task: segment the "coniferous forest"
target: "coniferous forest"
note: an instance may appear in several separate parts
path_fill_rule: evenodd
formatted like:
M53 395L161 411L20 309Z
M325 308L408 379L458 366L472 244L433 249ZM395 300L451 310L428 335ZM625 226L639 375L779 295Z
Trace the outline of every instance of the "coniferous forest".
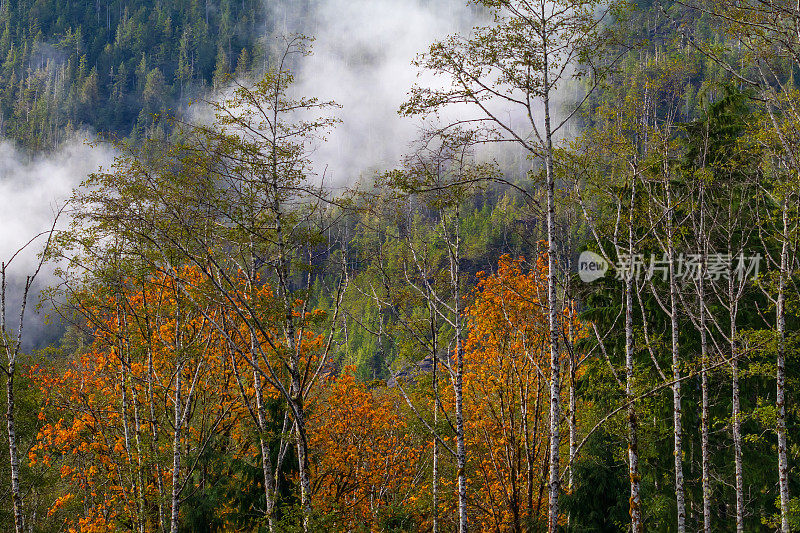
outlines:
M335 0L286 2L250 0L0 0L0 150L6 158L47 158L77 136L112 155L56 206L49 227L11 236L19 243L0 265L0 311L4 424L0 466L0 529L22 532L425 532L800 531L800 291L800 89L800 8L788 0L473 0L406 0L410 32L416 10L461 14L460 30L421 44L407 66L420 73L393 114L416 125L413 143L386 137L405 152L393 163L330 180L322 157L353 110L311 92L306 64L320 51L313 37L327 22L307 14ZM393 44L389 36L372 52L348 59L348 66L367 72ZM30 326L34 316L46 316L48 334ZM354 2L365 10L397 1Z

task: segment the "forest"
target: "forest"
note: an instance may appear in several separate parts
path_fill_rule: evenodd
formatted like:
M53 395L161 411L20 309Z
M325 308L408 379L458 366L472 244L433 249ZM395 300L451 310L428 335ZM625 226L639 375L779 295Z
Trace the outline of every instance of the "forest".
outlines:
M425 532L800 531L800 410L796 392L800 377L800 122L800 9L788 0L476 0L468 3L469 27L420 47L410 64L419 74L395 113L418 124L416 137L397 163L335 181L328 178L320 151L348 118L348 107L307 92L299 78L316 50L313 35L288 31L281 5L296 19L331 0L263 3L255 0L0 0L0 137L31 157L45 156L79 133L115 154L111 163L82 178L44 232L18 236L20 253L36 253L27 264L16 254L0 258L0 340L5 427L0 438L0 530L24 532ZM31 340L30 320L42 312L56 335ZM431 9L450 0L407 0L408 9ZM365 53L353 67L367 69L376 59Z

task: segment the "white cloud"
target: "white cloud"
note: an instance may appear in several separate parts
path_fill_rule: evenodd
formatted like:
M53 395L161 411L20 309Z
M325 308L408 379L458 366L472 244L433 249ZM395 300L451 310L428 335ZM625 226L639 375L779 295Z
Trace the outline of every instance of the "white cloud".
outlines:
M418 136L420 119L400 117L397 112L417 78L419 70L410 63L433 42L455 32L467 32L481 21L474 7L470 7L462 0L327 0L311 4L310 11L300 18L291 4L275 8L277 21L283 21L281 30L314 36L313 55L303 61L297 78L299 94L337 102L343 108L336 114L343 120L318 148L313 157L318 173L327 168L326 181L333 184L351 183L361 175L396 166L403 154L408 152L410 143Z
M52 226L56 212L70 197L74 188L102 165L107 167L113 160L113 152L105 146L90 146L78 138L67 142L51 152L34 155L25 153L8 140L0 139L0 261L7 262L18 250L39 233L48 231ZM29 298L26 319L26 331L23 338L23 350L29 350L56 340L60 330L57 325L45 322L43 315L36 312L36 305L39 301L38 291L54 282L52 265L47 265L41 273ZM7 300L9 319L13 321L19 310L25 277L33 273L38 261L38 256L46 242L44 238L39 238L15 258L9 266L7 274ZM69 218L63 214L57 227L64 228L69 224ZM45 313L49 312L49 306L45 305Z
M37 234L50 228L56 211L70 196L74 188L101 165L108 165L113 157L109 149L102 147L93 147L80 140L76 139L63 144L54 151L33 156L24 153L7 140L0 140L0 260L6 261L22 246ZM10 272L23 277L35 264L37 253L42 249L43 241L32 245L11 264ZM67 220L63 218L58 226L64 227Z

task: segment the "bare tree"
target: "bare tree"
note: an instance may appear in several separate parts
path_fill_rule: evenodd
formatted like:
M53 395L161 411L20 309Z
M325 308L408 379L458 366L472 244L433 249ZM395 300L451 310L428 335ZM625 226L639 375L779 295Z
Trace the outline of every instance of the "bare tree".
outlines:
M50 230L37 235L20 248L8 259L0 263L0 334L2 334L2 346L6 361L2 369L6 379L6 397L7 405L6 416L11 479L10 479L15 531L19 533L25 533L25 519L20 474L20 462L15 412L15 378L17 374L17 365L22 345L27 305L34 283L44 264L61 210L59 210L54 218ZM32 272L27 274L18 305L18 322L15 330L12 323L9 306L10 296L7 283L8 270L13 261L39 238L46 237L45 245Z

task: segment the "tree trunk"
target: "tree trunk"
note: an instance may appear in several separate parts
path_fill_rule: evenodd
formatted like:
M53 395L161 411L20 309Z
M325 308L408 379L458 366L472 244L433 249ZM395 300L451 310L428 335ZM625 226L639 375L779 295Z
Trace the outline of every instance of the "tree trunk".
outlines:
M785 285L788 274L788 234L789 230L788 217L788 203L785 198L782 207L783 232L776 313L777 332L776 391L776 407L777 415L776 426L778 441L778 461L779 487L781 507L781 532L786 533L790 531L788 516L789 497L786 424L785 391L785 327Z
M635 377L634 372L634 342L633 319L633 285L635 272L631 270L625 274L625 324L626 368L626 399L628 403L628 438L629 474L630 488L629 511L631 519L631 529L633 533L641 533L643 529L641 511L640 480L638 465L638 423L634 400L635 393L634 386ZM635 194L636 178L635 174L631 186L631 196L629 230L629 256L633 258L633 244L634 240L633 223L633 213Z
M701 277L700 286L700 296L701 362L701 443L702 479L703 511L703 532L711 533L711 498L710 475L709 434L709 402L708 379L708 365L709 361L708 350L708 342L706 329L705 302L703 282Z
M569 448L570 466L568 482L569 484L569 491L572 492L574 485L574 473L573 464L577 451L577 420L576 411L577 407L575 387L576 385L576 362L574 356L570 359L569 377L570 381L569 402Z
M568 488L570 494L574 487L574 463L577 450L577 435L576 394L575 390L576 382L576 359L574 351L573 322L573 305L570 300L568 323L569 359L568 361L569 367L568 371L569 379L569 465ZM568 525L571 525L571 514L567 519Z
M134 521L139 532L144 533L145 528L144 515L144 501L140 438L139 429L138 408L136 400L136 392L130 374L131 363L129 350L124 335L127 335L127 316L120 303L123 297L121 290L117 295L116 314L119 327L118 335L118 355L121 365L121 395L122 407L121 418L123 425L126 457L131 468L136 468L131 480L136 500L136 507ZM129 404L133 405L134 423L134 437L137 449L135 461L132 456L131 433L128 421ZM131 400L129 403L128 394L130 389Z
M459 533L466 533L468 528L467 505L466 469L466 452L463 411L463 337L460 301L460 234L458 225L460 217L458 208L456 209L454 229L454 237L455 241L451 247L451 277L454 295L454 315L456 350L456 369L454 387L455 398L457 453L459 508Z
M558 531L560 480L560 432L559 428L561 415L560 384L560 363L558 349L558 323L556 299L556 277L555 212L554 170L551 121L549 99L550 94L548 63L549 53L547 39L543 39L543 90L545 133L545 152L547 212L548 266L548 301L550 372L550 435L549 494L548 529L551 533ZM542 12L542 21L546 17Z
M433 305L432 297L429 303L431 338L432 372L433 406L434 416L434 431L438 430L438 367L437 340L436 315ZM435 434L433 439L432 476L432 533L438 533L438 441Z
M456 406L455 404L456 414L457 460L458 472L459 516L459 533L466 533L468 525L467 519L466 498L466 456L463 411L463 347L460 337L457 341L456 358L457 356L457 367L455 384ZM456 334L460 335L460 325L458 325Z
M739 356L736 338L737 332L736 321L737 315L733 284L733 275L729 281L729 296L730 310L729 314L730 324L730 340L732 383L732 429L734 445L736 512L736 532L740 533L744 531L744 501L741 424L739 372Z
M302 404L302 398L295 397L299 405L295 406L294 426L298 459L300 487L301 491L301 506L303 510L303 529L305 533L310 532L311 500L310 502L311 488L308 464L308 445L306 437L304 414L304 408Z
M293 430L297 453L299 478L301 493L302 524L304 533L308 533L310 527L311 503L310 497L311 487L308 469L308 445L305 432L304 407L304 392L301 377L303 371L300 364L299 345L294 313L294 302L292 297L291 276L291 259L288 254L286 240L283 227L283 207L281 203L282 190L279 186L279 171L277 166L279 160L277 130L274 130L272 139L271 186L274 197L272 201L272 210L275 217L275 225L278 259L276 271L279 295L283 302L284 310L284 334L290 357L288 363L292 381L288 401L293 417ZM280 97L280 83L278 83L278 90L274 93L273 124L278 124L278 101Z
M170 533L177 533L179 525L180 485L181 438L183 418L181 413L182 409L181 389L182 385L182 365L179 364L176 370L174 401L174 425L175 423L173 442L173 460L172 477Z
M152 440L150 448L154 458L157 457L159 447L158 443L159 437L159 429L156 421L153 385L154 379L154 370L152 348L148 343L147 353L148 363L148 376L147 391L149 407L150 425ZM157 487L159 496L158 503L159 525L161 531L166 531L166 519L164 507L165 493L161 466L161 462L156 459L155 463L157 483ZM148 339L152 338L152 336L148 325Z
M312 510L310 497L311 491L308 456L308 444L306 434L304 411L304 392L302 388L301 373L302 372L298 350L300 345L295 340L296 331L291 304L287 301L289 296L285 296L287 308L287 320L289 347L291 354L290 370L292 378L289 400L293 418L293 430L297 454L303 531L308 533L311 527L310 520ZM288 291L283 294L288 295Z
M181 449L181 441L184 419L184 414L182 392L182 375L184 364L182 350L183 346L181 330L182 318L180 301L177 297L177 288L176 286L175 321L175 354L177 358L175 376L174 411L173 459L172 477L170 533L177 533L179 525L180 493L181 492L180 475Z
M672 387L673 393L674 455L675 481L677 516L677 529L679 533L685 533L685 520L686 516L684 492L684 483L682 463L682 424L680 355L679 351L678 304L677 284L675 276L675 258L672 197L669 183L666 187L667 203L667 217L666 215L670 300L670 311L673 383Z
M709 402L708 379L708 362L709 364L706 318L705 287L705 276L707 268L708 248L708 242L705 232L705 217L704 188L700 195L700 235L702 240L701 247L701 264L698 283L700 335L701 341L701 449L702 475L703 515L703 533L711 533L711 497L710 474L709 437Z
M135 386L130 377L130 373L128 373L129 386L131 393L131 400L133 408L134 436L136 452L136 484L137 510L137 520L139 533L145 533L146 525L146 509L144 489L144 469L141 436L141 418L139 408L138 395ZM130 369L130 357L128 350L127 355L128 366Z
M7 413L6 411L11 478L11 491L15 529L15 533L25 533L23 503L20 484L20 471L14 407L15 401L14 380L16 372L16 362L19 349L20 337L14 338L13 332L8 331L6 300L6 263L2 262L0 266L0 332L7 361L7 366L4 370L6 374ZM26 302L31 280L30 276L23 296L18 335L21 335Z
M275 491L273 479L274 479L273 469L271 461L269 443L266 438L266 416L261 388L261 380L257 354L253 351L251 356L255 367L253 373L259 438L259 442L262 455L262 469L263 473L267 520L270 533L275 532Z
M16 533L24 533L24 521L23 504L20 483L20 465L18 453L17 439L14 410L15 395L14 390L15 362L10 362L8 366L6 379L7 409L6 418L7 416L8 443L10 459L11 475L11 487L15 529Z

